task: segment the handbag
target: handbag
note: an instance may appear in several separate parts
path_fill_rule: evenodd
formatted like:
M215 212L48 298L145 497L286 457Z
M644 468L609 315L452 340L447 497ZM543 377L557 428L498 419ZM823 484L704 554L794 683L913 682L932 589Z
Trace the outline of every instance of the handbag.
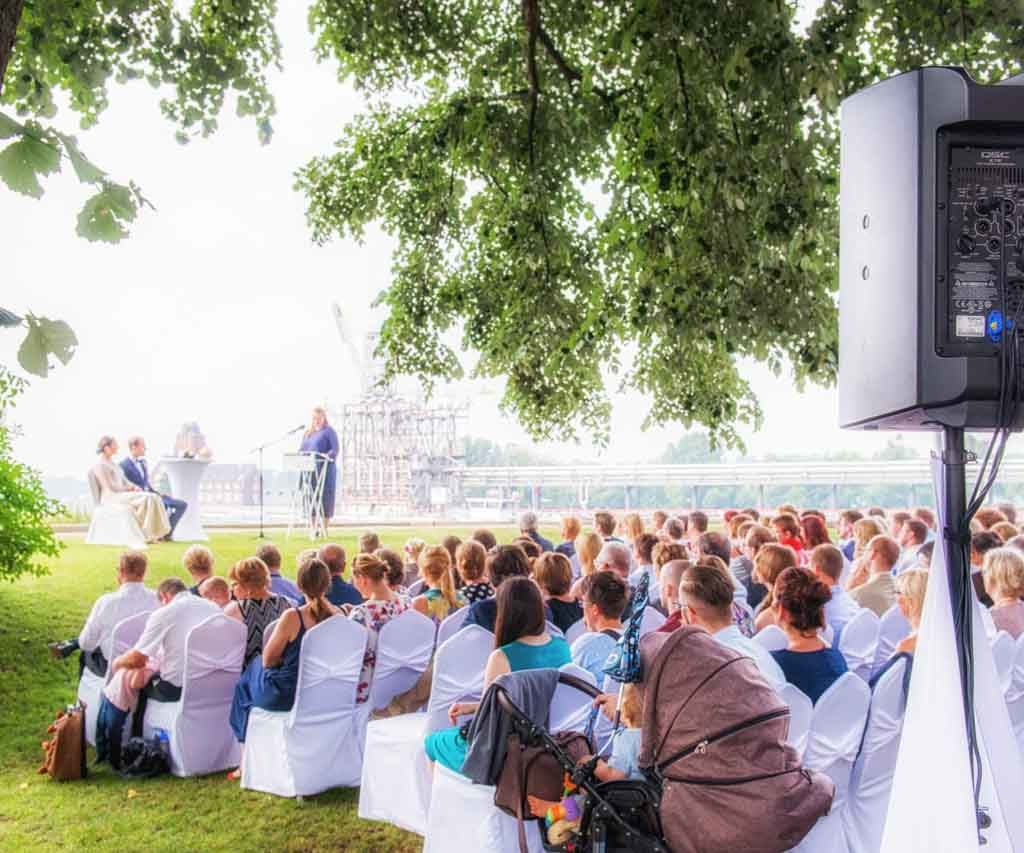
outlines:
M563 797L565 769L553 755L543 746L524 746L518 734L509 735L506 759L497 782L494 800L495 806L507 814L517 818L520 853L528 853L524 821L530 818L527 797L532 796L551 801L560 801ZM594 749L589 738L578 732L558 732L551 737L561 749L575 763L591 755Z
M81 779L87 777L85 725L85 706L80 703L58 712L54 723L48 727L47 732L53 737L41 744L45 754L43 763L37 771L41 774L48 774L54 781L68 781Z

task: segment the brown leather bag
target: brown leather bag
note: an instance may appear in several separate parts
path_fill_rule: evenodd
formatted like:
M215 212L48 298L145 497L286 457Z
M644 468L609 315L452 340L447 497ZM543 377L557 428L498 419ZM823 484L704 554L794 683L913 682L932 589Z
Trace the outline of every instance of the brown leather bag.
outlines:
M528 853L524 821L531 818L527 795L550 801L561 801L563 797L565 771L556 758L541 747L523 746L517 734L509 735L506 759L497 782L494 801L497 808L517 818L520 849L521 853ZM566 754L576 762L591 755L593 751L591 743L583 734L576 732L560 732L553 735L555 741Z
M85 725L85 706L80 704L58 713L54 723L47 730L52 736L50 740L41 743L45 753L44 762L37 772L47 774L56 781L78 780L87 777Z

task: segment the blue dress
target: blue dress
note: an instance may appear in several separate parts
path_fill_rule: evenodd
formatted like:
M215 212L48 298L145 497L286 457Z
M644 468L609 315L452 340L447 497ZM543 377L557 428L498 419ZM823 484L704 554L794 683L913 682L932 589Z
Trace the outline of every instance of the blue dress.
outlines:
M557 668L572 662L569 646L562 638L552 637L547 644L537 646L516 641L500 647L507 657L512 672L535 669ZM429 758L455 771L460 773L468 748L468 743L461 734L459 726L454 726L429 734L425 741L425 750Z
M290 711L293 705L296 693L301 645L306 629L300 612L300 629L295 638L286 645L280 663L273 668L265 668L261 655L254 657L243 672L236 686L230 713L230 724L238 742L244 743L249 714L253 707L274 711Z
M321 453L328 456L330 460L317 459L317 478L323 478L322 505L325 519L329 519L334 515L336 487L336 460L339 450L339 441L336 432L329 424L319 430L304 438L300 447L300 451Z
M797 687L815 704L821 696L848 668L844 657L837 649L827 647L813 652L794 652L786 649L770 652L782 670L787 682Z

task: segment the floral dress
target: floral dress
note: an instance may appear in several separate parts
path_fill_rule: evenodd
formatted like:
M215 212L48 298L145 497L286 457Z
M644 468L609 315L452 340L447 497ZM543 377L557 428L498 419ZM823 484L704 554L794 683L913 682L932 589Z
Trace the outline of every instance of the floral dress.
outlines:
M349 614L349 618L368 629L369 635L356 695L357 704L366 702L369 697L371 683L375 666L379 631L385 624L405 611L409 608L409 600L403 596L392 600L383 601L372 599L353 607Z
M495 596L495 591L491 584L486 581L482 581L469 584L463 587L460 591L469 605L479 601Z

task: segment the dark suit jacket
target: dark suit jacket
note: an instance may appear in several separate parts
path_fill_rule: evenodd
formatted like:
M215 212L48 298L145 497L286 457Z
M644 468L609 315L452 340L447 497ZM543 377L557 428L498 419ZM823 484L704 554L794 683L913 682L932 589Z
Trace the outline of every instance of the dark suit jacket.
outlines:
M155 492L149 480L148 468L142 460L142 468L143 472L141 476L135 461L131 457L126 457L121 461L120 466L127 479L136 486L145 491Z

